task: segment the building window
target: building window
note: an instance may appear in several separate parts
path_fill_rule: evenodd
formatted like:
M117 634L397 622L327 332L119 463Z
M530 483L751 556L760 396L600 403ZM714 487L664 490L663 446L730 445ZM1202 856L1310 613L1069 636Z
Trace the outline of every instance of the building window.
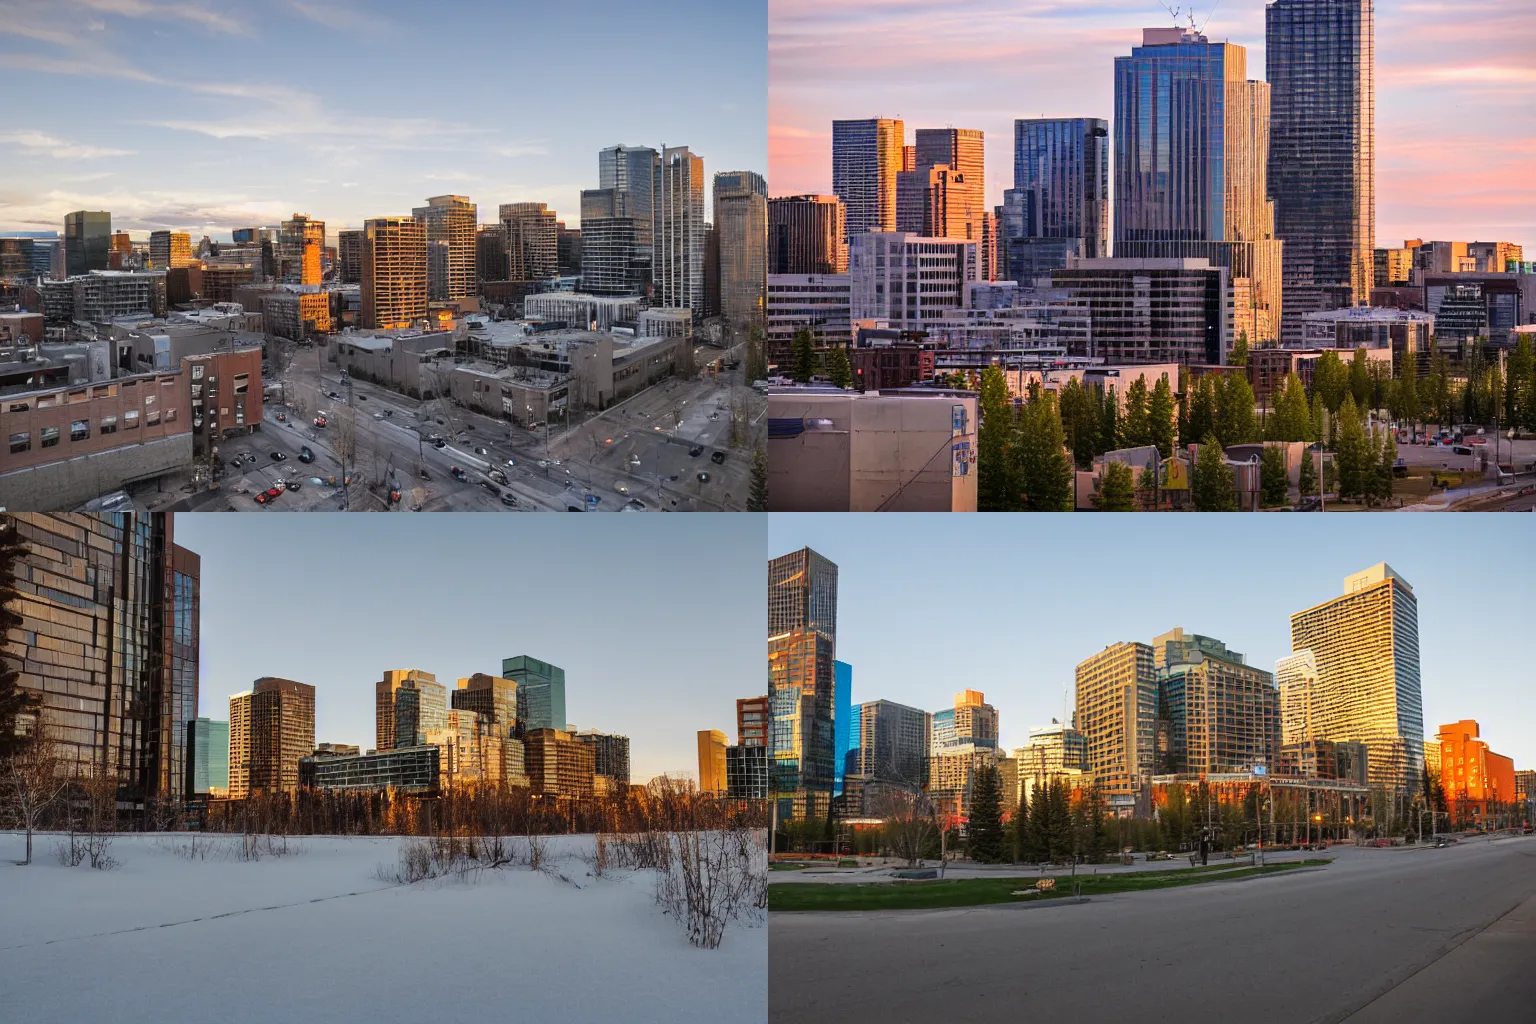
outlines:
M45 427L41 429L40 443L40 447L45 448L54 446L59 443L60 435L60 428L56 427Z
M139 424L139 414L138 410L126 410L123 415L123 428L126 430L136 429Z
M81 441L90 438L89 420L81 420L79 421L73 421L71 427L71 438L72 442Z
M160 423L160 412L157 410L151 410L146 413L145 421L147 425L156 425Z
M18 432L10 435L10 450L12 454L18 454L30 450L30 432Z
M117 418L115 415L103 417L100 423L99 434L104 435L111 434L117 432Z
M165 412L165 422L168 423L175 422L177 417L177 410L174 408L168 408Z
M249 374L237 374L234 379L234 394L244 394L248 392Z

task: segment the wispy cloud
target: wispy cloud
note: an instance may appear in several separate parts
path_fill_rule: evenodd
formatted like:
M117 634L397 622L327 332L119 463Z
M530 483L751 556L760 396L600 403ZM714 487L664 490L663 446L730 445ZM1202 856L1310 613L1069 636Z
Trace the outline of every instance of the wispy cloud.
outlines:
M182 2L156 3L149 0L73 0L74 5L104 14L128 18L153 19L195 24L215 32L238 35L247 35L251 32L247 25L222 11L198 2ZM70 0L53 0L60 6L70 6Z
M17 132L0 133L0 145L14 146L25 155L38 155L61 159L91 159L132 155L133 151L71 142L40 131L25 130Z
M373 13L362 11L349 4L333 2L329 0L290 0L289 7L303 17L315 23L334 30L351 34L380 34L392 31L397 27L392 22Z

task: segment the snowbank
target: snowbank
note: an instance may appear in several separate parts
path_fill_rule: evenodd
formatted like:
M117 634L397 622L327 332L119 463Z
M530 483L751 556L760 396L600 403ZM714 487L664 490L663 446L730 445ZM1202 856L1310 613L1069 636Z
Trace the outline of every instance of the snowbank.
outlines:
M22 837L0 832L0 985L7 1020L38 1022L108 1019L126 1024L217 1019L222 1024L309 1018L333 1021L512 1020L586 1022L761 1022L767 1019L767 928L733 924L715 951L691 947L684 930L656 905L654 872L613 869L592 877L592 836L551 837L547 872L516 868L479 872L473 881L445 878L401 886L379 881L380 866L395 867L401 840L390 837L307 837L289 841L296 853L250 861L218 856L189 860L174 853L190 836L119 835L111 851L121 866L109 872L60 865L53 854L55 836L38 836L36 863L21 868Z

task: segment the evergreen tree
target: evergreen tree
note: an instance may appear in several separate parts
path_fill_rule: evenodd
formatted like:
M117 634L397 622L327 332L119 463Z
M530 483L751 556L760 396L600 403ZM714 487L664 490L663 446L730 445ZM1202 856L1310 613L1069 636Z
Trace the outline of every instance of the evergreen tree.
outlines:
M18 721L28 719L40 705L34 692L20 687L20 666L7 657L0 657L0 761L23 750L30 738L17 735ZM7 637L25 623L18 609L22 596L16 584L22 561L29 547L19 534L17 521L13 515L0 516L0 637Z
M1298 477L1298 488L1302 497L1317 494L1317 478L1315 464L1310 445L1303 452Z
M1026 840L1024 844L1023 860L1028 863L1041 863L1049 858L1049 830L1050 812L1047 783L1042 779L1037 777L1034 781L1033 791L1029 803L1025 832Z
M1508 423L1518 430L1536 430L1536 354L1533 350L1532 335L1527 332L1522 332L1510 357L1506 399Z
M1148 414L1148 393L1144 377L1137 377L1126 390L1122 420L1120 426L1120 447L1127 448L1144 446L1151 443Z
M1115 460L1105 462L1100 476L1098 492L1093 496L1093 503L1099 512L1129 512L1135 510L1135 497L1133 487L1133 472L1128 464Z
M1422 414L1414 357L1405 357L1402 375L1393 383L1392 400L1388 410L1399 425L1412 429L1418 422Z
M1098 454L1118 448L1120 436L1118 402L1114 388L1104 388L1102 395L1103 401L1101 409L1102 419L1099 435L1100 449Z
M1072 503L1072 465L1065 451L1064 434L1053 396L1049 393L1040 393L1036 399L1027 403L1021 413L1014 443L1016 470L1024 496L1023 506L1026 511L1070 511Z
M1325 421L1328 415L1319 396L1314 392L1309 408L1311 428L1310 441L1320 443L1326 440L1326 430Z
M1172 457L1175 443L1175 413L1173 393L1167 376L1163 375L1158 380L1152 391L1148 404L1149 442L1156 445L1162 458Z
M1193 443L1197 443L1208 434L1216 431L1217 421L1217 408L1213 377L1203 376L1192 385L1192 396L1189 402L1186 433L1181 435L1181 442L1187 446Z
M748 511L755 512L768 512L768 463L765 451L761 446L754 450L752 461Z
M1364 348L1356 348L1349 367L1348 382L1348 390L1354 399L1357 410L1363 411L1368 408L1371 394L1371 379L1367 356Z
M1006 856L1001 818L1001 797L999 771L993 766L983 766L976 770L968 829L968 851L970 858L980 863L1000 863Z
M1075 852L1075 838L1072 818L1070 789L1065 779L1053 778L1048 785L1048 801L1050 809L1048 828L1048 841L1051 861L1064 864Z
M1248 359L1248 338L1245 330L1243 330L1229 353L1228 360L1228 365L1236 367L1246 367Z
M1029 849L1029 810L1028 801L1021 786L1019 802L1013 814L1009 830L1011 841L1011 857L1014 862L1027 862Z
M1068 448L1072 451L1075 463L1081 470L1090 468L1096 452L1097 435L1100 423L1100 415L1092 396L1094 389L1082 387L1076 378L1070 378L1061 390L1059 404Z
M1298 376L1294 372L1287 375L1276 400L1274 413L1268 420L1265 439L1290 442L1312 440L1312 424L1303 386Z
M1244 374L1221 375L1216 382L1217 394L1217 418L1215 433L1222 439L1224 444L1242 444L1257 440L1259 435L1255 423L1254 409L1255 401L1254 394Z
M1426 383L1426 398L1429 408L1428 417L1438 427L1443 427L1451 419L1451 390L1448 358L1443 352L1436 350L1432 353L1430 370Z
M1236 511L1235 478L1233 470L1226 465L1222 448L1215 435L1209 435L1200 443L1193 471L1191 485L1193 501L1196 511L1221 512Z
M1393 431L1385 430L1381 440L1376 496L1384 502L1390 502L1393 496L1394 484L1394 467L1397 457L1397 448Z
M1261 481L1261 503L1266 506L1276 506L1288 503L1289 483L1284 452L1279 446L1266 446L1262 452L1260 469Z
M826 357L827 371L829 382L836 387L843 389L851 389L853 382L853 377L846 346L838 343L830 349Z
M1159 499L1159 490L1158 467L1148 463L1137 476L1136 496L1141 508L1148 511L1156 511Z
M1341 498L1365 497L1370 483L1369 473L1375 461L1352 395L1346 396L1340 407L1338 437L1336 449L1339 475L1339 492Z
M1314 394L1320 397L1324 408L1331 414L1337 412L1345 394L1349 389L1349 371L1344 367L1335 350L1327 348L1314 364L1313 379Z
M978 511L1015 511L1018 507L1019 484L1010 447L1014 426L1014 409L1004 374L998 367L988 366L982 374L979 401L980 422L977 441Z
M747 382L765 380L768 372L764 342L765 331L761 325L754 323L749 327L745 353L745 368Z
M795 333L792 342L792 377L796 382L809 383L815 372L816 360L813 336L809 328L802 328Z

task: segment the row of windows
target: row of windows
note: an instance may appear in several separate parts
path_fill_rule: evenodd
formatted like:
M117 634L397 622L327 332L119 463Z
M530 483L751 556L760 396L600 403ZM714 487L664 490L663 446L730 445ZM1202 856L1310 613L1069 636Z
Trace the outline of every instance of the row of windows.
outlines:
M15 455L31 450L31 431L22 431L9 434L10 453ZM39 448L48 448L60 444L61 427L41 427L39 439ZM91 424L89 420L71 421L70 441L75 442L87 440L91 437ZM102 417L98 426L98 435L103 436L117 433L120 418L115 415ZM139 410L127 410L122 414L121 425L124 430L133 430L138 428L140 420ZM160 410L150 410L145 415L145 424L152 426L162 422ZM164 411L164 423L171 423L177 421L177 409L169 408Z

